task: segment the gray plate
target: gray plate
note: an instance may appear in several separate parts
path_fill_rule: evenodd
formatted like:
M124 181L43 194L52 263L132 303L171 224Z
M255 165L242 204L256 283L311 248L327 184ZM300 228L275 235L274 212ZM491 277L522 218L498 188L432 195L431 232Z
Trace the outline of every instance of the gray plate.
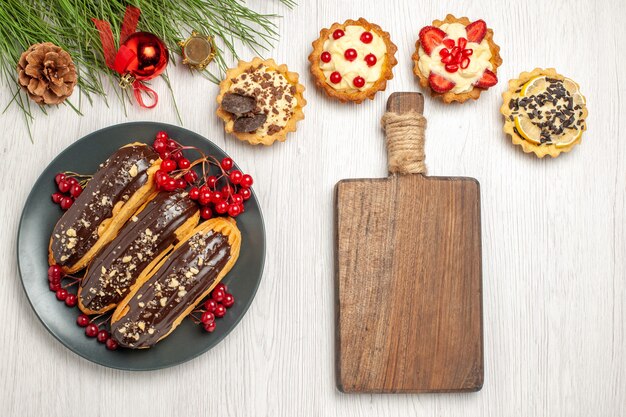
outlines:
M254 193L245 205L246 211L236 219L242 234L242 247L238 261L223 281L235 297L237 303L227 311L226 316L217 320L216 330L210 335L188 318L167 338L150 349L109 351L94 338L86 338L83 329L74 324L80 310L66 307L64 303L57 301L53 293L49 291L47 279L47 262L49 238L55 224L62 214L61 209L51 201L50 195L57 190L53 179L56 172L69 171L84 173L93 173L101 163L118 148L133 141L151 143L158 131L164 130L184 145L193 145L219 158L227 156L220 148L200 135L176 126L151 122L136 122L112 126L92 133L74 143L56 157L44 171L34 185L25 205L19 225L17 252L19 269L24 289L35 312L48 331L69 349L86 359L104 366L127 370L152 370L173 366L189 360L209 350L227 336L245 314L253 299L262 276L265 254L265 235L264 224L258 202Z

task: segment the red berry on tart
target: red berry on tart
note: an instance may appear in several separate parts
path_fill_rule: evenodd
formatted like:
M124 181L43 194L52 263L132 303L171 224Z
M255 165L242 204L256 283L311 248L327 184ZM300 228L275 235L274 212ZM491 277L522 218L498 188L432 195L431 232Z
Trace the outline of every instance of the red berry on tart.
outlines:
M376 93L385 89L387 81L393 78L392 69L397 63L395 57L396 47L391 41L388 33L383 31L380 27L362 18L356 21L348 20L342 24L338 23L333 24L330 28L321 30L319 38L313 42L313 50L309 57L312 72L317 86L323 89L327 95L342 102L350 101L360 103L368 98L372 100Z
M484 90L494 86L497 82L497 68L502 62L499 53L499 46L493 42L493 31L487 28L486 23L482 20L470 21L467 17L457 18L449 14L443 21L435 20L432 24L421 29L413 57L414 63L414 72L419 78L420 84L425 88L430 88L433 96L441 97L444 102L449 103L454 101L463 102L469 99L477 99Z

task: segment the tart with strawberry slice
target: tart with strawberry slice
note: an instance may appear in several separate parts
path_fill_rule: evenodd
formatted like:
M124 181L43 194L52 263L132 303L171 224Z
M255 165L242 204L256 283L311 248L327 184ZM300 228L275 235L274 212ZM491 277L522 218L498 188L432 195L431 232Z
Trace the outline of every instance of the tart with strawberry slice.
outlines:
M464 102L469 99L477 99L483 91L493 86L498 82L497 75L497 68L503 63L499 53L500 47L493 42L493 31L489 29L483 20L470 21L467 17L457 18L450 14L443 21L435 20L432 24L421 29L413 56L414 64L414 72L419 78L420 84L425 88L431 88L431 96L440 97L445 103L458 102Z
M394 55L398 48L391 42L389 34L376 25L360 17L358 21L348 20L342 24L336 22L329 28L321 29L319 38L312 43L313 50L309 57L311 71L317 86L323 89L328 96L343 102L351 101L355 103L362 103L366 98L373 99L378 91L385 90L387 81L393 78L392 68L398 63Z
M518 78L509 81L509 90L503 94L503 104L500 110L505 119L504 132L511 136L513 144L521 146L525 153L533 153L540 158L549 155L555 158L563 152L568 152L581 141L583 133L587 129L586 120L588 114L585 98L580 91L578 84L569 78L562 76L554 68L545 69L537 68L532 71L521 73Z

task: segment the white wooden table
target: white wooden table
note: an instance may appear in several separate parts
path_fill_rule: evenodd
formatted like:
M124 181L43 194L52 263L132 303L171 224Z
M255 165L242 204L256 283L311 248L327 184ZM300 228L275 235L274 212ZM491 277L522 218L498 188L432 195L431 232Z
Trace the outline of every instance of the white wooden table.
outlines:
M100 99L80 117L64 105L47 116L36 113L33 145L16 106L0 117L3 133L1 156L0 250L4 268L0 298L1 332L0 391L1 415L94 416L118 415L139 416L399 416L626 416L626 138L622 132L626 94L624 40L626 36L626 3L622 1L499 1L407 0L399 1L303 0L293 11L269 1L251 0L251 7L285 15L280 22L281 40L270 55L301 74L307 89L306 119L286 143L267 148L251 147L223 134L222 124L214 115L217 86L178 67L169 67L174 89L186 127L213 140L253 175L266 221L268 248L264 277L251 309L233 333L209 353L180 366L156 372L132 373L102 368L71 353L44 329L29 306L19 280L16 263L16 236L19 216L32 184L52 158L75 140L97 129L134 119L178 123L164 81L154 82L162 98L156 110L130 109L127 117L110 89L110 109ZM333 186L341 178L386 176L386 155L378 122L390 91L419 90L410 59L419 29L448 12L486 20L495 31L504 62L498 73L501 82L475 102L446 106L427 97L427 162L430 174L473 176L481 182L484 282L485 386L479 393L435 395L343 395L336 390L334 376L333 253ZM554 160L526 155L501 133L500 95L508 79L537 66L552 66L580 83L589 103L589 130L580 146ZM351 106L331 101L315 89L308 72L307 56L320 28L361 15L390 31L398 49L394 80L371 102ZM5 86L0 91L2 107L10 98ZM253 56L243 49L244 59Z

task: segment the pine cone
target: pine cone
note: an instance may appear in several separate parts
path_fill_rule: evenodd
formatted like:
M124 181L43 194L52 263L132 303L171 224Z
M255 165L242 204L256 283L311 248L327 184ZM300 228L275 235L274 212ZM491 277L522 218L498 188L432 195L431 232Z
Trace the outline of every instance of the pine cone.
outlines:
M19 73L19 84L26 89L30 98L38 104L59 104L72 94L75 85L77 81L76 69L71 57L68 52L50 42L31 45L21 56L17 66Z

